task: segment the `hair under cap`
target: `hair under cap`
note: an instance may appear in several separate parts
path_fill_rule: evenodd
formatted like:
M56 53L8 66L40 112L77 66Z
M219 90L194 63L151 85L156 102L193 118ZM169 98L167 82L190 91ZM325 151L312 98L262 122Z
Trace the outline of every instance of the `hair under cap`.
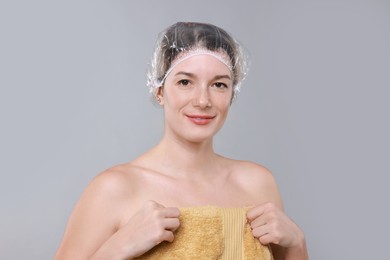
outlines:
M233 98L234 100L240 90L241 84L247 74L248 68L248 58L241 44L224 30L212 24L188 22L179 22L172 25L159 34L148 70L147 77L147 84L150 92L155 96L159 87L163 86L166 77L176 64L189 57L196 55L204 54L211 55L223 62L231 70L233 78Z

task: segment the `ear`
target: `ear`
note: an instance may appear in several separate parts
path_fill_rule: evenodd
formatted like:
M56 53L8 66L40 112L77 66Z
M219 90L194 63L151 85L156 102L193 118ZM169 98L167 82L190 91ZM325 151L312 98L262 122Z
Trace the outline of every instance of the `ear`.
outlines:
M157 91L156 93L156 97L157 101L160 105L164 105L164 93L163 93L164 91L163 86L160 86Z

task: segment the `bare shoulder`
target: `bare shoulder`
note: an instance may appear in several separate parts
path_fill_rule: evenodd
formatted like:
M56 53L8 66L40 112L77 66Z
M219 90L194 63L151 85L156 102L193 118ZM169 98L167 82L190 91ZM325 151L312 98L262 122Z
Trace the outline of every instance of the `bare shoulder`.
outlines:
M140 174L136 174L140 171L135 167L129 163L130 164L123 164L109 168L96 176L87 187L86 191L93 194L91 195L98 194L112 198L116 197L127 196L132 192L134 192L138 185L136 185L140 180Z
M273 175L269 169L262 165L249 161L231 160L232 177L235 181L259 203L272 202L276 204L282 208L282 204L276 181Z
M248 161L234 160L230 160L231 165L232 173L236 179L240 181L249 185L256 183L256 185L264 185L266 186L271 185L275 185L275 181L273 176L269 169L262 165L252 162Z
M127 165L119 165L106 170L95 177L85 189L80 199L76 205L69 219L67 227L61 244L55 259L86 259L109 237L118 230L123 218L124 209L128 204L129 199L134 191L133 187L138 186L131 184L137 180L136 174L132 174L133 170L131 166ZM72 254L77 251L77 256Z

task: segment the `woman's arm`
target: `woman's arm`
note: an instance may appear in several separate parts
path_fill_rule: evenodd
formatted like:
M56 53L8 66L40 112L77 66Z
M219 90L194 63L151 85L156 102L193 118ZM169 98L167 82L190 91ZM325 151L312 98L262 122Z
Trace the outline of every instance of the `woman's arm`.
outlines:
M69 259L75 260L80 259L130 259L142 254L163 241L173 241L173 233L179 225L179 210L176 208L166 208L152 201L147 202L137 211L131 216L126 216L124 212L128 212L129 207L132 207L131 203L132 191L131 182L123 177L120 173L114 172L107 172L100 175L92 181L83 194L80 200L77 204L71 216L62 242L55 257L56 260ZM127 217L125 224L121 227L120 223Z
M265 203L249 210L247 214L248 220L252 228L253 235L259 239L261 243L267 245L267 244L271 245L275 260L304 260L308 259L305 239L303 231L278 207L273 203Z
M116 232L120 221L121 211L120 213L121 194L117 192L119 181L119 174L114 175L114 172L106 172L96 177L88 186L77 203L69 219L62 242L54 259L87 259L110 237Z
M283 203L274 178L267 168L252 163L248 169L249 172L247 182L247 187L259 203L259 205L247 211L247 217L252 229L253 235L258 238L261 243L271 245L275 260L304 260L308 259L305 237L303 232L300 227L291 220L285 213L283 209Z
M147 201L139 211L131 217L127 224L107 240L95 253L91 258L91 260L96 259L131 259L141 255L157 245L164 241L172 242L174 238L174 231L179 227L180 223L178 218L180 214L179 210L176 208L167 208L153 201Z

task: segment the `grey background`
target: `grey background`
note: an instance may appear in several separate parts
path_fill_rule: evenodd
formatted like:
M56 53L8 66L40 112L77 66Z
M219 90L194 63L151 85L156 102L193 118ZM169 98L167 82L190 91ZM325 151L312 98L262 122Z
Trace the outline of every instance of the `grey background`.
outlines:
M390 22L390 2L385 0L329 1L146 1L90 0L51 1L37 0L33 1L1 1L0 6L0 120L0 158L1 162L0 203L0 259L51 259L60 241L69 215L84 188L95 175L113 165L131 160L155 144L162 134L162 111L151 104L145 84L145 73L157 33L178 20L211 22L224 28L240 39L251 55L252 67L241 94L231 108L230 118L216 139L216 150L226 156L255 161L268 167L275 175L285 202L286 211L305 230L311 259L383 259L388 257L389 211L389 150Z

